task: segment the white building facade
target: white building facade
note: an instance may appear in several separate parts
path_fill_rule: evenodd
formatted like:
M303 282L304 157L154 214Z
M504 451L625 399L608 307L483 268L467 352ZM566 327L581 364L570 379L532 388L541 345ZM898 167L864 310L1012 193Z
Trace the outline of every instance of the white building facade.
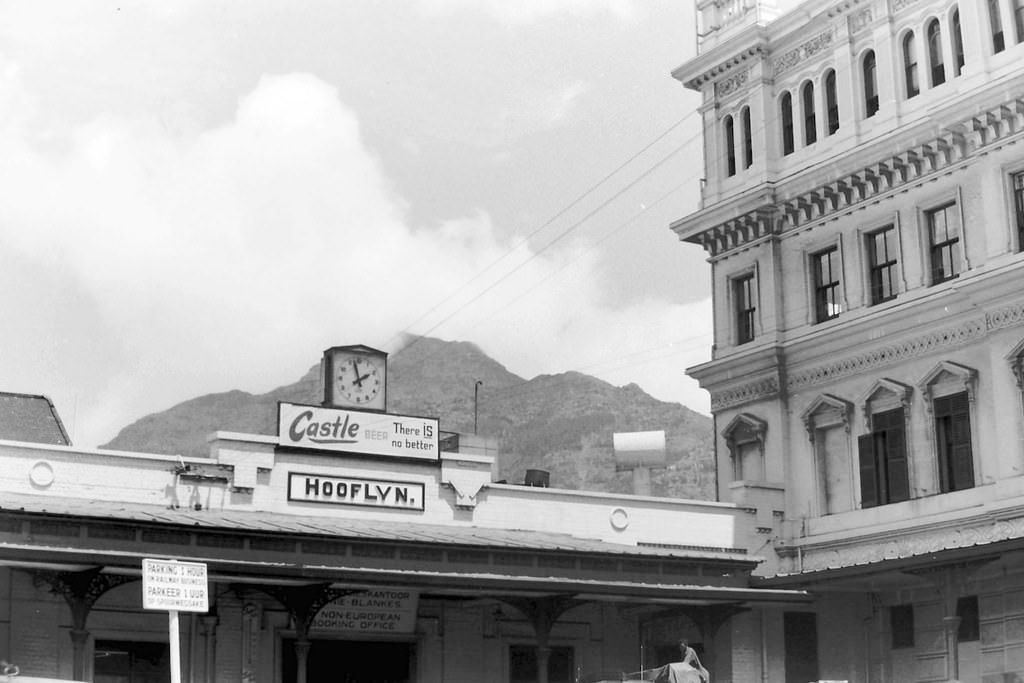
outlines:
M436 432L436 419L281 403L278 434L214 433L206 458L76 448L62 443L0 440L0 659L19 667L22 676L111 683L163 683L169 680L172 633L179 633L180 680L186 683L528 683L620 681L622 675L677 660L681 637L703 650L706 665L715 668L715 632L739 609L766 602L807 602L804 591L751 587L755 513L737 505L565 490L495 482L495 443L479 437ZM142 582L145 560L206 567L207 601L194 611L192 589ZM49 436L59 422L54 411L42 427L18 432ZM41 397L11 396L11 402L39 407ZM185 600L173 628L168 606ZM10 409L36 423L38 413Z
M720 499L757 510L765 562L757 571L769 585L806 588L819 597L808 609L756 609L732 619L734 642L759 643L756 657L735 647L731 679L801 683L822 679L858 681L1024 681L1024 253L1024 3L1020 0L809 0L781 17L769 2L698 0L699 53L672 75L702 95L706 174L702 207L671 226L681 239L704 248L712 265L715 339L712 360L688 371L712 394Z

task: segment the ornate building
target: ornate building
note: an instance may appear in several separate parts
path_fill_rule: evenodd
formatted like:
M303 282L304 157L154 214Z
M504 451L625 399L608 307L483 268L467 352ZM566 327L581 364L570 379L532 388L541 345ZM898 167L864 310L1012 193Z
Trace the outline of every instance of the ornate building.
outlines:
M1024 679L1024 370L1024 2L1020 0L808 0L783 16L764 0L698 0L699 53L672 74L687 87L701 92L706 174L701 209L671 226L682 240L704 248L712 268L715 340L712 360L688 371L710 392L717 431L718 498L757 510L761 553L771 558L756 571L769 586L808 589L819 597L812 607L797 609L756 608L731 620L732 670L719 666L719 677L739 681L1019 681Z

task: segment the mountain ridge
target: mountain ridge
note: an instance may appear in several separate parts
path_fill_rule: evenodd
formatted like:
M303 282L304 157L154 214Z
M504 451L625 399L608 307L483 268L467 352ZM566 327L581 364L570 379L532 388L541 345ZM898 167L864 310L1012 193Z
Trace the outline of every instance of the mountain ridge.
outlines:
M526 469L548 470L554 487L623 493L631 491L631 473L616 471L612 438L615 432L665 430L667 467L651 471L653 495L713 500L714 482L711 419L680 404L655 400L634 383L619 387L576 370L522 379L471 343L416 336L389 357L388 388L388 412L437 417L443 431L478 434L497 439L499 476L513 483L522 482ZM124 428L102 448L199 456L207 454L206 436L218 430L272 435L276 430L278 401L318 405L321 400L320 365L314 365L298 381L258 394L235 390L202 395L142 418Z

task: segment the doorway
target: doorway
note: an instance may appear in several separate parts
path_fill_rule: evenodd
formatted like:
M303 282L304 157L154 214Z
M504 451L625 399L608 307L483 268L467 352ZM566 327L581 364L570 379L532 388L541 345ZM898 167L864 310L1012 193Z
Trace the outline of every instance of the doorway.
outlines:
M307 683L411 683L414 679L413 668L415 644L408 642L380 641L356 641L313 639L311 643L307 666ZM282 643L282 664L281 683L296 683L296 673L295 638L283 638Z

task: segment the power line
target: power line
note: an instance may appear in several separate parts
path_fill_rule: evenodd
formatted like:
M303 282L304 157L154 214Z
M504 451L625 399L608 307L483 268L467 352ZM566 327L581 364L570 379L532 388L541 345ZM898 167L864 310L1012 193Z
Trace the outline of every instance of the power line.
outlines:
M693 111L678 120L667 129L604 176L551 217L458 287L448 295L411 323L405 326L406 331L433 313L459 293L478 280L534 237L579 204L605 184L613 177L697 113ZM566 234L576 229L581 223L577 222L538 251L525 262L521 264L480 293L485 293L559 240ZM399 332L386 343L385 348L399 338L403 333ZM616 194L612 198L620 197L623 192L637 183L635 181ZM469 302L455 311L455 314L480 297L476 296ZM428 331L432 331L453 316L448 316ZM608 205L608 200L600 206ZM646 177L649 172L640 177Z
M588 219L592 217L667 162L686 147L690 143L690 139L661 159L635 179L619 190L560 233L540 249L495 281L490 284L466 302L418 336L426 336L477 301L493 289L516 273L543 253L552 246L566 237L585 223Z

